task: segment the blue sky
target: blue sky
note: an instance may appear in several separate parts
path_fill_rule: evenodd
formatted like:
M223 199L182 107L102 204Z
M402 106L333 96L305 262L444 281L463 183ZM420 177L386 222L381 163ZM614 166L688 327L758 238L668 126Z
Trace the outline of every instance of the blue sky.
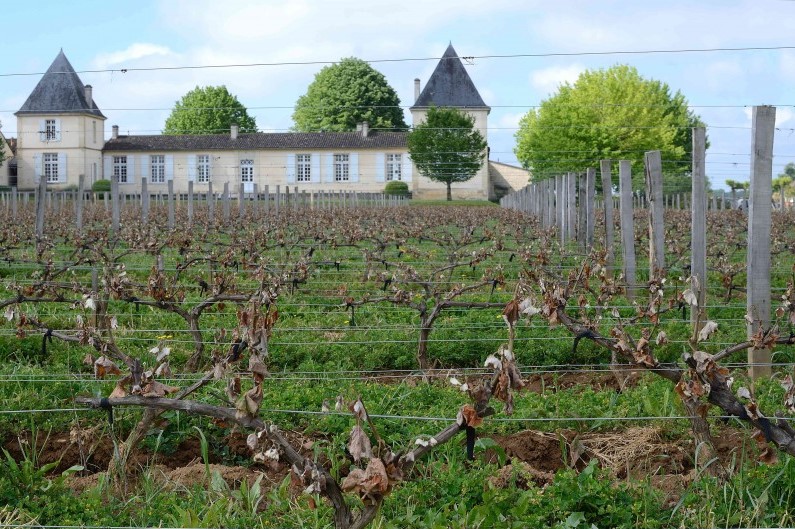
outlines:
M88 1L15 3L6 7L2 30L6 51L0 64L0 75L45 71L62 47L76 71L198 65L331 61L352 55L366 60L439 57L450 41L461 56L573 53L567 56L476 59L467 69L487 104L493 107L488 124L492 159L515 164L514 137L519 117L553 93L561 81L574 81L581 70L625 63L635 66L644 77L658 79L684 94L709 127L708 175L714 188L722 188L726 179L748 180L750 143L750 106L765 104L778 105L774 155L774 173L795 160L795 50L631 55L575 55L580 52L795 46L795 37L787 36L795 19L795 0L674 0L662 1L506 0L360 1L336 0L244 1L190 0ZM94 85L94 98L107 117L105 136L116 123L124 134L158 134L176 100L195 86L224 84L250 109L262 131L280 131L290 129L292 108L323 64L143 72L79 73L84 83ZM414 77L425 83L437 60L372 63L397 91L405 107L412 105ZM15 137L16 112L41 76L0 76L0 119L4 136Z

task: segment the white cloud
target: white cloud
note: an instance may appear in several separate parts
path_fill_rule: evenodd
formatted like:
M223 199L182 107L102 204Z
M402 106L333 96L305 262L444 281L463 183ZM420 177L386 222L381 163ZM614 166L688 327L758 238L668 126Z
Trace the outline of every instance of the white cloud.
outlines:
M573 83L586 68L581 64L576 63L566 66L554 66L539 70L534 71L530 77L531 85L539 92L547 95L555 92L563 82Z
M149 43L133 43L124 50L99 54L94 61L95 65L99 68L106 68L128 62L150 57L162 57L172 55L173 52L167 47Z
M791 120L795 115L792 109L788 107L776 107L776 115L775 126L779 127ZM747 107L743 109L743 110L749 124L752 120L752 107Z

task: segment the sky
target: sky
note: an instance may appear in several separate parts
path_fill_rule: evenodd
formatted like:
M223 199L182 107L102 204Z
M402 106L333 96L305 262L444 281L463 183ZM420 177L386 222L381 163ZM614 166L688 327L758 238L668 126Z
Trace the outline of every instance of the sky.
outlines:
M795 20L795 0L488 0L371 0L288 0L272 1L217 0L57 1L15 2L5 7L0 27L6 51L0 61L0 129L6 137L16 137L16 113L62 48L84 83L93 85L94 100L107 117L104 136L109 137L112 125L119 125L121 134L158 134L176 101L195 86L224 85L246 106L262 131L288 131L294 105L323 66L351 55L371 62L397 92L407 115L414 98L414 78L424 85L450 42L461 57L474 57L465 67L490 109L488 137L492 160L517 165L514 136L521 116L555 93L561 82L574 82L581 71L623 63L635 66L643 77L666 82L673 91L681 91L708 128L707 174L714 189L725 188L725 179L749 180L751 141L751 108L755 105L776 105L777 115L773 165L774 176L795 159L795 37L788 35ZM604 52L757 47L784 49L674 53L590 54ZM256 64L263 66L137 71L133 69Z

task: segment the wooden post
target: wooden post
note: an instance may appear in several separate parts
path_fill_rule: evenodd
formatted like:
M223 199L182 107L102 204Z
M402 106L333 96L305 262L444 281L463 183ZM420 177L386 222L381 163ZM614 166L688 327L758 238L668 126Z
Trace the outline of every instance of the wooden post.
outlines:
M556 176L555 181L555 187L556 195L555 199L556 207L556 219L559 241L562 247L565 243L565 226L564 189L564 176L561 174Z
M569 172L566 176L567 194L567 204L566 208L568 217L567 222L567 240L570 241L576 237L577 207L576 178L574 173Z
M613 202L612 187L611 164L611 160L600 160L600 171L604 201L605 244L607 255L607 267L613 266L615 257L614 254L614 223Z
M264 187L264 210L266 215L268 215L270 211L270 200L269 185L266 184Z
M76 222L76 228L78 232L82 232L83 224L83 200L85 180L85 176L82 174L80 174L78 180L78 188L75 206Z
M35 226L37 239L41 239L43 237L46 202L46 189L47 183L45 175L41 175L39 178L39 182L36 193L35 212L36 210L36 222Z
M114 234L118 233L120 222L119 188L118 177L111 178L111 194L112 218L112 230Z
M193 181L188 181L187 202L187 210L188 224L192 225L193 218L194 198L194 185Z
M585 241L587 250L590 251L593 246L595 230L595 168L588 168L586 174L586 236Z
M700 311L705 307L707 283L706 258L706 210L707 204L705 163L706 133L703 127L693 128L692 139L692 206L691 229L691 274L698 281L699 289L695 292L698 302L698 308L691 307L691 323L695 324ZM703 312L702 324L706 319L706 313Z
M655 277L655 271L665 271L664 242L664 213L662 187L662 178L661 155L660 151L650 151L645 153L646 179L646 188L649 201L649 231L650 241L649 258L650 278Z
M214 194L212 182L208 182L207 201L208 214L210 225L214 225L215 221L215 194Z
M578 244L581 250L586 249L586 230L587 226L586 213L586 199L587 175L579 175L578 180L578 214L577 237Z
M230 206L231 208L230 201L231 199L229 189L229 182L225 182L223 188L223 213L224 223L227 224L230 219Z
M630 301L634 299L636 278L636 263L634 243L633 194L632 190L631 161L625 160L620 160L619 165L620 220L624 276L627 284L627 297Z
M11 190L11 205L12 219L17 221L18 209L18 190L15 185Z
M238 218L241 219L244 217L245 211L245 185L242 181L239 185L238 194Z
M278 215L280 211L280 201L281 203L280 197L281 193L280 192L280 185L276 185L275 197L275 201L274 205L276 214Z
M168 229L172 231L175 227L175 206L174 187L173 180L167 180L167 189L168 211Z
M253 183L252 206L252 211L255 218L256 218L259 212L259 188L257 183Z
M141 220L144 225L148 222L149 209L150 205L150 195L148 191L148 181L146 177L141 177L141 188L142 192L141 201Z
M772 181L773 176L772 165L776 108L771 106L755 106L752 112L752 135L748 223L747 262L747 313L755 322L747 324L747 335L750 339L758 330L760 324L766 330L770 323L771 301L770 269L771 265L770 243L771 221ZM750 348L748 352L748 361L750 365L750 376L754 380L762 376L769 376L772 372L770 363L772 358L770 349L760 349Z

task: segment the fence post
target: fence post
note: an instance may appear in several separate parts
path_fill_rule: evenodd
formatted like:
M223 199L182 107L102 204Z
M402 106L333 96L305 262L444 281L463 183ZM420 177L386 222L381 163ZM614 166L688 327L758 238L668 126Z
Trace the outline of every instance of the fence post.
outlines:
M705 145L706 137L705 128L699 127L693 129L692 138L692 181L691 254L691 275L697 279L699 287L697 293L698 309L691 308L691 323L695 324L699 316L699 310L706 319L705 305L707 286L706 259L706 209L707 205L705 163Z
M17 219L18 209L18 190L15 185L11 190L11 203L12 219L15 220Z
M76 224L76 228L78 232L81 232L83 227L83 200L85 180L85 176L82 174L80 174L78 180L78 188L75 206Z
M593 246L595 230L595 168L588 168L586 174L586 236L585 240L586 244L586 248L589 252Z
M752 135L748 223L747 264L747 313L755 322L747 324L747 335L750 339L761 326L767 328L770 322L771 300L770 273L771 262L770 245L772 186L772 163L776 108L771 106L754 106L752 114ZM754 380L762 376L769 376L772 372L770 363L772 358L770 349L749 348L748 359L750 366L750 376Z
M650 278L655 277L655 271L665 271L664 240L664 213L662 187L662 178L661 155L660 151L648 151L645 155L646 179L646 187L649 203L649 224L650 246L649 260Z
M636 271L636 260L634 244L635 240L634 236L633 201L631 169L631 161L625 160L620 160L619 165L620 220L624 276L627 284L627 297L630 301L634 299L635 293Z
M577 238L578 244L581 250L586 249L586 231L587 227L586 210L586 182L587 176L582 174L577 178L578 182L578 215Z
M188 181L187 200L187 210L188 224L192 225L193 218L194 196L194 190L193 181Z
M242 181L238 187L238 219L242 219L245 213L245 185Z
M607 266L610 267L614 265L614 227L613 200L612 189L611 160L600 160L600 173L602 186L604 206L605 240L605 245L607 253Z
M173 180L167 180L167 189L168 211L168 229L173 230L175 226L175 204L174 189Z
M36 213L36 235L37 239L41 239L43 236L44 227L46 192L46 187L47 183L44 175L39 176L39 184L37 188L36 195L35 209Z
M119 186L118 177L111 178L111 194L112 220L112 230L114 234L118 233L120 222Z
M228 181L224 183L223 190L223 211L224 223L227 224L230 218L230 201L231 199L229 189L229 183Z
M270 200L269 185L265 184L263 191L264 197L264 211L266 216L269 214L270 210Z

